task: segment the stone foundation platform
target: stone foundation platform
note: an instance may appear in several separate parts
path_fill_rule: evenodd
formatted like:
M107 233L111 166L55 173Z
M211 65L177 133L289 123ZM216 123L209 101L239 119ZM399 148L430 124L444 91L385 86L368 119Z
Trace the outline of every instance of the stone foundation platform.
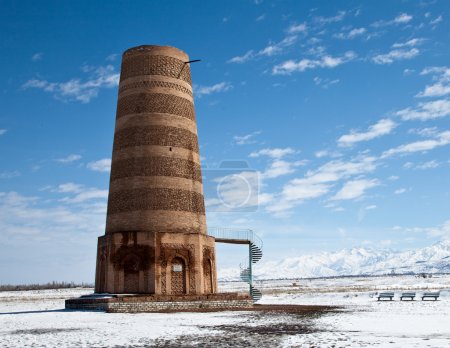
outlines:
M253 307L253 302L250 296L246 294L230 293L217 293L219 294L201 295L131 295L109 294L95 294L73 299L69 299L65 301L65 308L73 310L90 310L103 311L111 313L167 312L200 311L232 310L241 309L248 309Z

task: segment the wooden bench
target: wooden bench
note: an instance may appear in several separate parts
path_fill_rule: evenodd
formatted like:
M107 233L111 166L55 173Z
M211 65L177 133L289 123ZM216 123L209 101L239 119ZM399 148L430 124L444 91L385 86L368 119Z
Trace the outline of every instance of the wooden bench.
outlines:
M392 292L383 292L379 294L377 298L379 302L380 300L381 299L389 299L391 302L394 296L394 293Z
M427 292L423 293L422 297L422 301L426 298L434 298L434 302L435 301L439 298L440 294L440 291L436 292Z
M403 292L400 297L401 302L404 298L408 298L412 301L414 301L415 296L416 298L416 293L414 292Z

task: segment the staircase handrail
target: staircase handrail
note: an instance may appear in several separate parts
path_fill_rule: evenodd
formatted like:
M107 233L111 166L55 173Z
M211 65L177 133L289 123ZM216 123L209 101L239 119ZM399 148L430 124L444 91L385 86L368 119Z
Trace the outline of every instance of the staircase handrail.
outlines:
M216 238L227 239L236 239L241 240L248 241L255 245L262 251L263 246L263 242L261 238L251 229L228 228L224 227L210 227L207 231L209 236Z

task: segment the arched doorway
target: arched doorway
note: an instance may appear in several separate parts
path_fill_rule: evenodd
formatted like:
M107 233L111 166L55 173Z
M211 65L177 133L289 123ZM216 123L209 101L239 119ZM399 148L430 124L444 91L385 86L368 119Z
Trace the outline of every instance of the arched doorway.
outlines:
M126 256L123 262L124 268L124 293L139 293L139 259L135 254L131 254Z
M183 259L179 257L175 257L171 263L171 294L186 294L186 267L185 263Z
M211 260L209 259L204 259L203 264L203 270L204 286L204 290L205 294L209 294L213 292L212 269Z

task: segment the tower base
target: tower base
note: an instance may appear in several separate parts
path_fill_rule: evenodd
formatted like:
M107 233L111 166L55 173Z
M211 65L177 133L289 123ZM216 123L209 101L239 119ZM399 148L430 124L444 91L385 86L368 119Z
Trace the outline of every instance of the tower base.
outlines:
M114 313L162 312L205 311L233 310L253 308L253 302L250 296L245 294L229 293L220 293L208 295L143 295L116 295L96 294L89 296L84 296L80 298L65 300L65 309L76 310L104 311Z
M198 233L133 231L109 233L98 238L97 263L95 289L95 293L130 294L181 295L205 295L217 293L217 285L215 251L215 239L207 235Z

